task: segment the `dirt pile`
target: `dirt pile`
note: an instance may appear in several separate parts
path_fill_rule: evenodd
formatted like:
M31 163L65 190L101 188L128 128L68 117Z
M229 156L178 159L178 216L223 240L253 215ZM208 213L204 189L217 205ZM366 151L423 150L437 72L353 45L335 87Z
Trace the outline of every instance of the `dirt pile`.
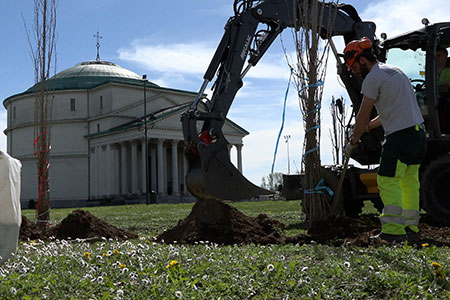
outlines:
M261 214L254 218L245 215L235 208L227 204L216 200L207 199L197 201L188 217L179 221L175 227L163 233L157 237L157 240L164 243L171 243L176 242L186 244L192 244L202 241L207 241L223 245L242 244L254 243L259 244L275 244L282 243L283 239L278 231L284 228L284 224L278 221L271 219L266 214Z
M21 240L36 239L47 240L53 237L66 240L71 239L86 239L92 241L99 240L102 238L109 238L122 240L138 238L138 236L133 233L121 230L105 221L98 218L86 211L80 210L75 210L60 222L61 223L43 230L39 230L34 223L22 216L22 223L19 238Z
M22 220L19 235L19 240L23 241L30 240L46 240L47 236L38 228L37 227L35 223L29 220L29 219L22 215Z

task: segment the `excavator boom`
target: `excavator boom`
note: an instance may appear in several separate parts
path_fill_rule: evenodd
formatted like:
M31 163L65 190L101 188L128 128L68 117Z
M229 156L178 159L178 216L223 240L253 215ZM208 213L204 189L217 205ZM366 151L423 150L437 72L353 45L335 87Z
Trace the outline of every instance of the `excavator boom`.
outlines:
M264 1L244 0L235 0L234 5L235 15L229 19L226 25L224 34L204 76L204 81L195 100L188 111L181 116L185 145L185 153L189 163L189 169L186 176L186 182L189 192L196 197L202 199L239 200L272 193L251 183L232 164L229 157L228 143L222 131L226 117L238 90L243 86L243 79L248 70L256 65L279 34L287 27L298 29L299 18L308 15L309 11L301 0L268 0ZM362 22L354 8L349 5L338 5L318 2L323 16L319 22L322 30L321 37L336 36L343 36L346 42L366 36L375 41L375 24L371 22ZM361 102L360 89L360 83L352 79L346 68L339 68L340 75L348 91L355 108L358 109ZM204 92L209 83L215 79L211 100L205 98ZM259 24L265 24L268 29L258 30ZM333 27L328 23L333 19ZM244 68L247 60L249 64ZM331 28L333 32L327 32Z

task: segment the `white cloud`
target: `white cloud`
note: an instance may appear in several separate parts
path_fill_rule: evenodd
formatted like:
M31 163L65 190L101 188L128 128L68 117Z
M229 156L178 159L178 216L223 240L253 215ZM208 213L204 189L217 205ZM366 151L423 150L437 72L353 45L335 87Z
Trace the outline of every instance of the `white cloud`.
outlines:
M125 47L118 50L119 55L119 59L133 62L141 65L148 70L153 71L160 72L164 74L177 74L181 73L193 75L203 75L207 69L216 49L216 45L212 46L205 43L183 43L161 44L153 45L148 39L141 39L133 42L129 47ZM273 57L268 56L258 63L257 67L253 68L248 72L247 77L263 79L286 79L290 75L284 59L280 54Z
M450 2L447 0L435 0L431 1L413 0L398 0L394 1L388 0L373 3L361 14L363 19L373 21L377 26L377 31L378 35L383 32L387 33L388 37L392 37L399 34L417 29L423 26L421 23L422 18L427 17L431 23L435 23L448 21L448 17L450 8Z
M171 72L193 74L203 73L206 69L209 63L207 58L212 57L212 53L214 53L214 49L205 45L204 43L181 44L155 45L147 44L140 40L138 40L132 43L131 48L122 48L118 50L120 59L130 61L136 62L151 70L154 70L160 72Z

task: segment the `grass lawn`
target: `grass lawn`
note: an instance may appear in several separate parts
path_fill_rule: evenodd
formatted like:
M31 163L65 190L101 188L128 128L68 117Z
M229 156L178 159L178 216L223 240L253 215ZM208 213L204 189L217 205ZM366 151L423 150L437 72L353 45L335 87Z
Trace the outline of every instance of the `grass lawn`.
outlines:
M283 245L261 246L257 245L223 246L207 243L189 246L183 245L161 245L153 242L154 237L189 214L193 204L143 205L84 208L95 215L122 229L129 230L139 234L140 239L122 242L111 240L93 243L58 241L49 242L33 241L20 243L16 258L0 266L0 299L209 299L450 299L450 280L449 276L450 252L447 247L430 247L425 245L420 249L408 246L358 248L353 246L336 247L316 244L306 245ZM266 202L242 202L232 204L246 214L252 216L264 213L288 225L283 235L296 235L304 229L301 219L300 205L299 201L270 201ZM73 209L53 209L51 213L52 223L57 224ZM24 210L23 214L33 221L34 211ZM365 209L371 212L371 206Z

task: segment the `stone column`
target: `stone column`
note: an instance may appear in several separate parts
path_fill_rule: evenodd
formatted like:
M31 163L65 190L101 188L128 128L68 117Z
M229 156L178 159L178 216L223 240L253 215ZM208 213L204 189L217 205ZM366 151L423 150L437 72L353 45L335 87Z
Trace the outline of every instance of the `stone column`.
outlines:
M173 140L171 145L172 155L172 195L174 195L178 196L179 194L179 181L178 162L178 141L174 140Z
M243 169L242 171L242 148L243 144L237 144L236 146L235 144L237 151L237 164L238 170L242 173Z
M112 157L111 161L112 167L112 172L110 178L112 187L111 194L114 195L119 195L120 193L120 175L119 154L119 145L117 144L113 144L115 145L111 145Z
M96 164L96 148L94 147L90 149L90 167L91 171L90 178L90 195L91 197L95 197L96 195L96 184L95 186L96 180L96 175L97 171Z
M151 178L151 191L157 191L157 161L156 156L157 152L155 147L153 145L150 150L150 152L151 158L150 156L151 162L150 166L151 170L150 174Z
M128 183L127 185L128 180L127 175L128 175L127 166L127 146L126 142L122 142L121 145L121 194L126 195L128 192Z
M227 144L228 154L228 155L231 159L231 150L233 145L231 144Z
M133 140L135 141L131 141L131 193L133 194L137 194L138 192L138 162L137 145L137 141Z
M148 159L146 159L146 150L145 139L143 140L141 140L142 154L141 152L142 156L141 161L142 161L141 166L142 166L141 170L142 170L142 186L141 190L144 195L147 191L147 175L146 171L148 167L148 165L146 167L146 163L148 164Z
M102 177L101 160L101 150L102 152L101 146L97 146L96 149L96 166L95 166L97 170L96 173L95 183L96 189L96 196L101 196L101 181Z
M157 163L158 187L158 191L157 189L158 194L162 194L165 195L165 190L164 173L165 164L164 159L164 149L163 145L164 141L162 139L158 139L157 146Z
M109 196L113 194L112 188L113 186L113 181L112 183L113 175L113 166L112 149L112 145L107 143L106 148L106 160L105 158L106 165L105 172L106 172L105 176L106 184L106 190L105 194Z

